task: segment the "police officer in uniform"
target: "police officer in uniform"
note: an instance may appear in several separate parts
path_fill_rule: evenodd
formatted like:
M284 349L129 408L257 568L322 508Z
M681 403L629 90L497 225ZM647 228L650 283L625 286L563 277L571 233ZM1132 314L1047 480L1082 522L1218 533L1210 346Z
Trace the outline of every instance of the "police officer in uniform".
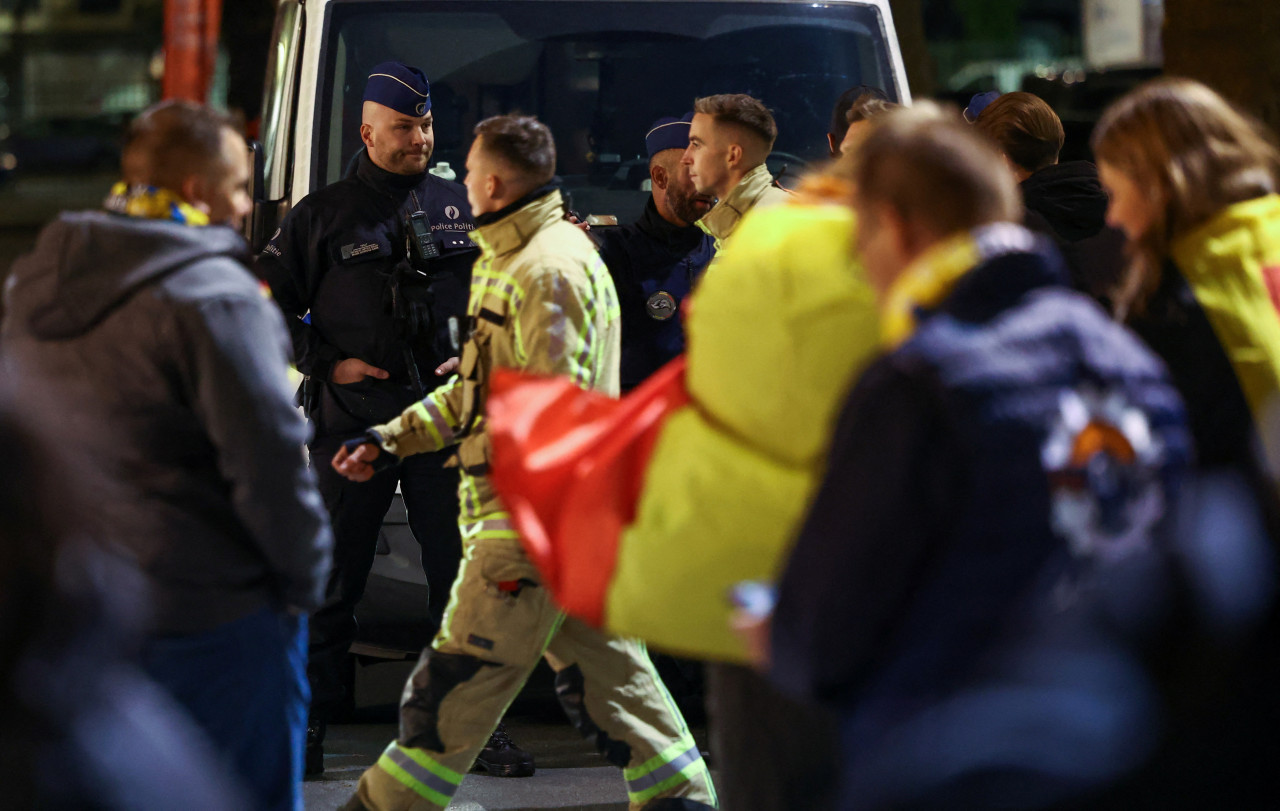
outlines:
M678 308L714 254L714 239L693 224L711 209L714 199L708 195L698 194L689 175L689 166L680 162L688 143L692 112L680 119L665 117L656 121L645 137L653 193L641 218L631 225L593 229L590 233L615 283L622 313L621 387L624 392L636 386L684 349L684 336Z
M373 562L379 529L399 484L412 531L421 547L432 621L439 624L460 560L456 469L445 466L449 452L420 454L362 484L338 476L327 463L343 442L362 433L369 424L387 421L434 389L458 352L475 249L467 235L474 227L464 187L426 172L434 145L429 83L421 70L387 61L371 69L363 99L361 135L365 148L345 178L298 201L262 253L258 267L289 322L298 369L306 376L301 399L315 430L309 448L335 534L334 562L323 607L312 616L308 672L313 697L307 744L307 774L322 773L324 725L344 696L349 649L357 631L354 613ZM500 728L477 763L499 774L532 774L532 759L513 745Z

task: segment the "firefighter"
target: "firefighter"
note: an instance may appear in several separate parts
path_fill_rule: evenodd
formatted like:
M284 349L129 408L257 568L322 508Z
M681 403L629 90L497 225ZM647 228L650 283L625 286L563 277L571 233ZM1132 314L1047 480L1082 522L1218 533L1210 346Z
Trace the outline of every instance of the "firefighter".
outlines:
M765 164L777 137L777 127L772 115L762 102L745 94L723 94L696 99L687 148L681 161L688 166L697 192L718 197L718 202L697 224L713 237L718 252L750 209L758 205L772 205L785 201L789 196L775 181Z
M483 411L492 372L501 367L568 376L583 388L618 394L619 309L614 286L588 237L567 221L561 192L552 185L556 155L550 130L532 117L500 116L480 122L467 161L467 191L479 226L471 236L483 251L473 269L468 319L471 335L462 352L458 377L390 422L371 429L364 441L352 440L333 458L334 469L356 480L367 480L388 463L456 444L463 473L460 491L464 559L442 627L410 678L401 707L400 736L364 775L347 809L444 809L485 739L542 655L556 671L557 692L570 718L610 762L624 769L632 809L673 799L715 805L714 789L700 751L639 642L608 636L564 614L550 598L487 474L491 458Z

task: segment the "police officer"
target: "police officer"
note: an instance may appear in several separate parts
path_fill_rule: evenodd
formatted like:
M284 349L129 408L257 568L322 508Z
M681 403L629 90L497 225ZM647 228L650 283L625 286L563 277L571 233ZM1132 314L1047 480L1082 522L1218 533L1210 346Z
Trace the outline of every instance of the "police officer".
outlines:
M636 386L684 349L684 336L679 311L682 300L690 293L697 278L714 255L714 239L693 224L711 209L714 198L696 191L687 166L680 161L688 142L692 112L682 118L664 117L655 122L645 137L652 193L641 219L630 225L595 229L590 232L615 283L622 313L621 387L624 392Z
M363 432L369 424L387 421L434 389L459 349L459 325L465 314L471 264L477 252L467 235L474 227L464 187L426 172L435 142L429 83L421 70L387 61L371 69L363 99L361 137L365 147L348 176L300 200L261 254L259 270L285 314L292 336L298 368L306 377L302 400L315 429L309 448L335 534L334 562L323 607L312 616L308 674L313 695L307 745L307 774L323 772L324 724L344 697L349 648L357 632L354 613L373 562L379 528L399 484L428 583L430 619L439 624L460 559L456 469L445 467L448 452L419 455L365 483L353 483L333 472L328 463L342 442ZM504 774L532 773L532 760L498 733L478 762Z

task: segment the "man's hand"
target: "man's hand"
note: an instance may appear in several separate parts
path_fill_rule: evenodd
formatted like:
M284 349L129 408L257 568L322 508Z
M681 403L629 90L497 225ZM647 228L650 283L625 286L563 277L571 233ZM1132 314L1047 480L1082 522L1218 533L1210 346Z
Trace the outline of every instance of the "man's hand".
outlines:
M770 666L771 614L761 616L738 608L731 615L730 626L735 635L744 643L751 664L758 672L767 672Z
M347 358L335 364L332 368L330 378L331 382L338 384L349 384L359 382L368 377L373 377L379 379L388 379L390 375L387 371L371 365L357 358Z
M435 369L435 374L439 376L445 376L453 373L460 367L460 358L455 356L447 360Z
M340 447L330 463L336 472L355 482L365 482L370 480L376 472L371 463L384 451L371 441L357 445L354 451L349 451L346 446Z

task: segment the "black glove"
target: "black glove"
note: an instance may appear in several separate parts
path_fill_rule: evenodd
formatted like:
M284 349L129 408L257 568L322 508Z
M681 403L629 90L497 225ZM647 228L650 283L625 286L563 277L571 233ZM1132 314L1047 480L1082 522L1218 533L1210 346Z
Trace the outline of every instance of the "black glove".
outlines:
M372 444L380 450L379 454L369 463L375 473L392 468L400 462L400 457L393 453L387 451L381 446L383 438L375 431L371 429L363 435L344 442L342 446L349 454L354 453L356 449L365 444Z

